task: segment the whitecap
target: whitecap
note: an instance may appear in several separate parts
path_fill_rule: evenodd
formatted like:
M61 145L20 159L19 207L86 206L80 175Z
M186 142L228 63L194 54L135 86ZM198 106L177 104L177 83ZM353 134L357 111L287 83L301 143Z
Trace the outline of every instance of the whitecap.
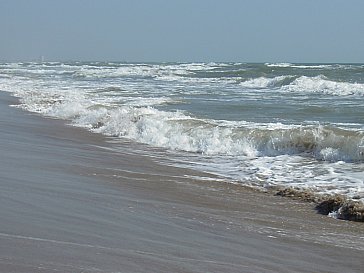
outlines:
M303 76L296 79L290 84L282 87L283 91L291 92L312 93L321 93L325 94L341 96L354 95L364 95L364 84L357 83L343 82L339 82L330 80L326 77L322 75L313 77Z

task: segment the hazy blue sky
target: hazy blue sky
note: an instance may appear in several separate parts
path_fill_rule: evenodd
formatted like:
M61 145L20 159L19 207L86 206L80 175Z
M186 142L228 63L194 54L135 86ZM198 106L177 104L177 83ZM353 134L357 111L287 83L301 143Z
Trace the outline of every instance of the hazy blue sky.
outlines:
M139 61L231 61L254 62L364 62L364 0L193 0L23 0L0 0L0 60L33 60L44 54L46 60L90 60Z

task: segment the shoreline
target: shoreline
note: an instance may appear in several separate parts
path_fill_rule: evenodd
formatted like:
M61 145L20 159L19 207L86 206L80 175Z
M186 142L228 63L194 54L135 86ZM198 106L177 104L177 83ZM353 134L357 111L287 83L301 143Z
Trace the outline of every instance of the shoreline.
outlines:
M114 144L106 137L88 132L84 129L66 126L64 121L47 119L9 106L17 100L0 91L1 130L0 138L3 155L1 159L1 180L0 267L0 272L48 272L52 270L62 272L78 271L91 272L305 272L360 272L363 266L362 257L364 249L363 227L361 223L336 220L316 213L312 204L260 192L237 185L211 180L203 181L193 177L207 177L208 175L196 171L163 165L158 158L149 157L147 149L145 154L132 154L132 146L139 144L123 141Z

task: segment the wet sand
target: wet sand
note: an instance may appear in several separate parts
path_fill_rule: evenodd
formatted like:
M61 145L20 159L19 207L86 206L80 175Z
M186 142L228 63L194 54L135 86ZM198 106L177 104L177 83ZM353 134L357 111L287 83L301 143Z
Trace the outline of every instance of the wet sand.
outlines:
M63 121L47 119L7 106L17 102L5 93L0 93L0 272L202 272L362 272L364 264L364 223L336 220L316 213L312 204L259 192L236 185L215 181L212 175L169 166L165 151L160 151L125 141L118 141L65 125ZM198 177L206 177L211 180L199 180Z

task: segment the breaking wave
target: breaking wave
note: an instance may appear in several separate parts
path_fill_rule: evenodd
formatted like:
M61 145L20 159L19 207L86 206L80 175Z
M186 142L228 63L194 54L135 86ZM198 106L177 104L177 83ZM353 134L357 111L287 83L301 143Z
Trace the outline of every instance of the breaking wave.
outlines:
M286 86L282 87L283 91L296 92L321 93L332 95L342 96L353 95L364 95L364 84L357 83L343 82L339 82L330 80L326 77L322 75L318 75L320 76L312 77L303 76L296 78L293 82Z
M314 125L292 125L239 122L228 122L195 118L179 111L175 112L162 111L150 106L146 107L128 105L110 108L99 104L69 99L59 103L59 98L49 99L45 102L41 96L38 104L43 104L43 113L49 116L72 120L75 125L87 128L95 132L116 137L123 137L154 146L175 150L212 155L246 156L253 157L287 155L300 155L326 161L362 162L364 158L364 132L341 129L332 126Z
M330 70L335 69L349 69L353 67L353 65L347 64L302 64L284 63L266 63L264 64L268 67L279 68L288 68L307 69L319 69L317 70L328 69Z
M330 95L340 96L357 95L361 96L364 95L364 84L360 83L356 83L333 81L322 75L319 75L314 77L302 76L287 75L285 76L279 76L271 78L264 77L260 77L247 80L240 83L243 88L258 89L262 89L271 88L286 92L309 93L320 93Z
M92 111L86 115L80 116L75 120L76 124L89 127L98 132L108 135L125 137L155 146L210 155L239 155L251 157L268 156L275 156L285 154L298 154L313 157L319 160L331 161L362 162L364 158L364 132L353 132L335 128L322 126L293 126L288 129L278 129L272 130L260 128L259 124L252 124L246 127L234 127L216 126L214 121L195 119L178 112L165 112L157 110L151 107L145 108L122 107L111 111Z
M278 88L291 83L295 76L289 75L287 76L279 76L272 78L260 77L247 80L240 83L241 86L245 88L259 88L257 89L264 88Z

